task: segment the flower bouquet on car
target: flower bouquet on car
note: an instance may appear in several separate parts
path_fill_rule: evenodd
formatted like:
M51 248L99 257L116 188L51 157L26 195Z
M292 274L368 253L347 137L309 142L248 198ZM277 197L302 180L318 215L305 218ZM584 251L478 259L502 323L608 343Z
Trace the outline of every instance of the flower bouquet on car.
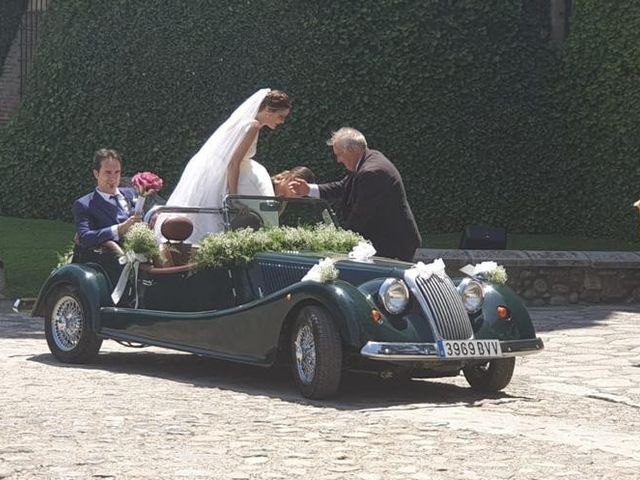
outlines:
M135 207L134 213L138 215L142 215L145 203L147 198L161 190L163 186L163 180L157 174L150 172L139 172L132 177L131 182L132 185L138 194Z
M142 263L149 263L160 257L160 250L158 246L152 229L143 223L135 223L128 231L124 237L123 247L124 253L118 260L119 264L124 266L119 279L111 295L114 305L118 304L124 293L129 280L130 275L133 274L133 280L132 284L135 295L134 309L138 307L138 297L137 286L139 265ZM138 198L145 198L141 196Z

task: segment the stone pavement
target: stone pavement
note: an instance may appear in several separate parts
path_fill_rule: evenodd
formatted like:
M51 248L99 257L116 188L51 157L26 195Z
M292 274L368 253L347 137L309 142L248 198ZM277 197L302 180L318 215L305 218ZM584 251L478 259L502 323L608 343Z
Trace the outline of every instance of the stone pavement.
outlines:
M42 331L42 320L16 314L0 314L0 479L288 479L292 478L373 480L378 479L640 479L640 307L575 306L531 309L538 332L547 345L544 353L518 359L513 381L504 393L486 398L472 392L462 377L397 384L367 377L349 377L339 398L322 402L305 400L298 395L287 372L246 367L155 348L133 350L105 341L97 364L88 366L61 365L50 356Z

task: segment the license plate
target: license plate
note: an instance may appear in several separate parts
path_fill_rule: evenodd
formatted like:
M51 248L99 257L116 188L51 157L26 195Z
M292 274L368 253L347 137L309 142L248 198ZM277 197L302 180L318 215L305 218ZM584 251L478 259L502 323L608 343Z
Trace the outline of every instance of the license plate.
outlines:
M499 340L474 340L437 340L438 356L445 358L493 358L502 356L501 346Z

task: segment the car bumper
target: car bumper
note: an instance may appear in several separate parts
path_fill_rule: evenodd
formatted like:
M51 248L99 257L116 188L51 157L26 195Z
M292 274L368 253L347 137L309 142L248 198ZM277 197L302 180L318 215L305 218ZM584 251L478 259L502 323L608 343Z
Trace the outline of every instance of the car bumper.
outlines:
M453 358L441 357L438 352L436 343L402 343L380 342L369 342L361 349L360 353L365 357L376 360L403 361L419 361L424 360L450 361L491 359L491 357L479 357ZM532 339L501 341L502 356L492 358L500 358L518 356L537 353L543 350L544 346L543 341L539 338Z

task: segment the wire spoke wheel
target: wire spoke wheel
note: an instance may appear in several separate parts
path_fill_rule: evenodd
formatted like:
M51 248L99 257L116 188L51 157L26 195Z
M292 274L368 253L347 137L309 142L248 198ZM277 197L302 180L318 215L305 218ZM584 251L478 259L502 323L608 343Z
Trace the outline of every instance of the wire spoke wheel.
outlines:
M78 345L81 337L83 328L82 321L83 312L81 306L76 299L70 296L63 296L57 301L52 310L52 334L53 340L60 349L64 351L70 351Z
M295 353L295 362L301 382L308 385L312 382L315 374L316 364L316 354L315 345L312 328L308 321L304 326L298 330L294 343Z
M49 294L46 300L45 315L45 334L50 351L58 360L69 363L86 363L91 361L96 357L102 342L93 329L93 311L89 306L90 304L83 293L71 285L59 286Z
M337 392L340 383L342 370L342 341L332 318L326 310L319 306L306 306L301 309L293 326L291 338L292 369L295 381L302 394L307 397L316 399L329 397Z

